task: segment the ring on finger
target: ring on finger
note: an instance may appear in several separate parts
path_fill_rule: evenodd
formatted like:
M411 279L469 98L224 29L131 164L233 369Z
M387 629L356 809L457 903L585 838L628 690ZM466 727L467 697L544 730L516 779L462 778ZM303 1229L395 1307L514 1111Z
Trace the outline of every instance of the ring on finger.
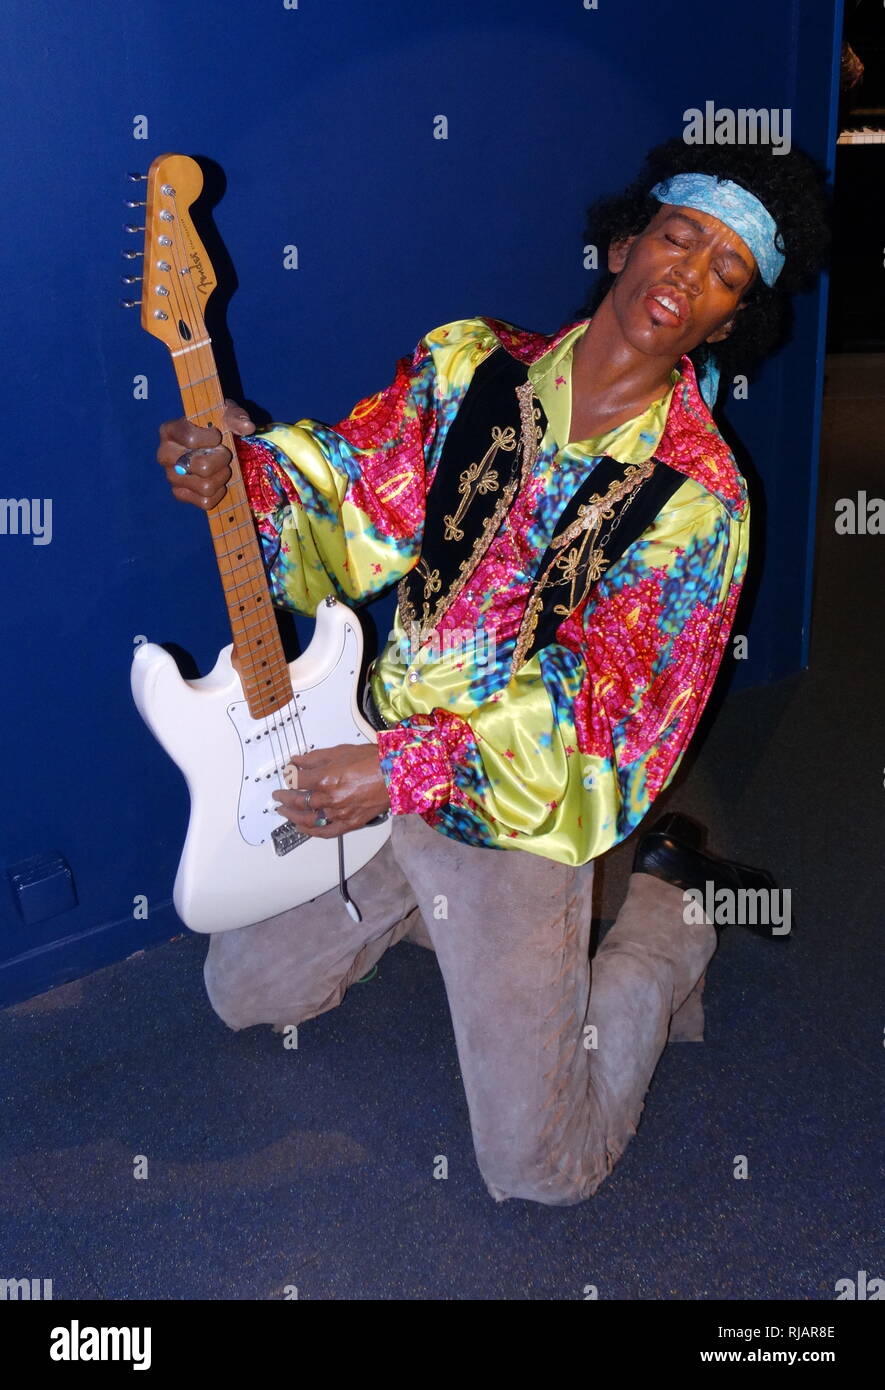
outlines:
M329 824L329 820L323 811L317 809L314 820L314 826L317 828L321 828L326 826Z
M174 471L180 475L192 475L192 461L195 455L211 452L209 449L198 449L196 450L188 450L181 455L174 467Z

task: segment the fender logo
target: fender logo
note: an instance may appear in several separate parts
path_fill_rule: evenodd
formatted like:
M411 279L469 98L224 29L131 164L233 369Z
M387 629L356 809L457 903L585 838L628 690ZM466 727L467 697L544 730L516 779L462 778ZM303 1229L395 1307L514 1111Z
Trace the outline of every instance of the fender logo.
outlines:
M192 250L190 258L192 266L196 271L199 278L196 284L196 288L197 292L203 292L208 289L211 290L212 286L212 282L206 274L198 252Z

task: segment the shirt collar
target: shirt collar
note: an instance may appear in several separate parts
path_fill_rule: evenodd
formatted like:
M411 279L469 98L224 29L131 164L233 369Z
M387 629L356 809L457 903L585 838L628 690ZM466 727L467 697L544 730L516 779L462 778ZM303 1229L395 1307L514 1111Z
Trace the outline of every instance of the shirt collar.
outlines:
M747 514L748 502L746 483L699 390L694 365L686 353L674 369L679 378L669 394L649 407L649 411L661 410L663 414L663 432L645 458L652 453L673 468L698 482L721 500L734 518L742 518ZM569 322L551 336L528 331L502 320L485 316L484 320L504 349L530 368L548 353L553 352L571 335L571 341L564 348L567 352L589 322L590 318ZM555 414L561 408L554 402L550 404Z
M681 378L679 368L673 368L669 389L632 418L611 430L590 438L565 444L571 420L572 398L572 359L575 345L588 326L589 318L577 323L555 339L554 344L528 366L528 376L543 407L553 439L560 452L565 450L595 457L607 455L622 463L639 463L653 455L664 431L673 390Z

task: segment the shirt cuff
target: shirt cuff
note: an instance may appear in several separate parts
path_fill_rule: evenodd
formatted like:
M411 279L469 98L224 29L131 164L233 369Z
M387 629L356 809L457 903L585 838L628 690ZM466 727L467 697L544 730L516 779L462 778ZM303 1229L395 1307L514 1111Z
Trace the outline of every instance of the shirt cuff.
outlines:
M264 516L272 513L287 501L297 500L297 493L291 482L279 469L273 449L253 435L245 438L234 436L234 442L250 507L255 515Z
M429 714L419 714L406 719L393 728L379 731L377 737L381 771L387 785L392 813L427 815L452 800L455 762L466 756L472 739L471 731L466 721L440 710L434 710Z

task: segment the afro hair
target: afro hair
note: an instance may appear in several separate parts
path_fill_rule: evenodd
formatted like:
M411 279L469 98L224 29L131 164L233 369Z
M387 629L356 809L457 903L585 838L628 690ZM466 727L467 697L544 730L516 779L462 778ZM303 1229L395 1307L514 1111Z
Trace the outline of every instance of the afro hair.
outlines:
M599 197L587 209L584 241L606 249L614 241L642 233L663 204L648 195L654 184L684 171L703 173L741 185L760 200L776 222L785 259L775 286L769 287L757 275L741 301L744 305L728 338L713 345L701 344L689 355L698 369L712 350L725 380L739 373L750 376L760 361L788 342L792 327L791 295L808 287L826 262L831 239L830 225L831 205L824 172L810 156L795 146L785 153L774 154L771 147L758 145L689 145L676 136L651 150L637 179L619 195ZM607 270L575 317L589 317L613 285L615 276Z

